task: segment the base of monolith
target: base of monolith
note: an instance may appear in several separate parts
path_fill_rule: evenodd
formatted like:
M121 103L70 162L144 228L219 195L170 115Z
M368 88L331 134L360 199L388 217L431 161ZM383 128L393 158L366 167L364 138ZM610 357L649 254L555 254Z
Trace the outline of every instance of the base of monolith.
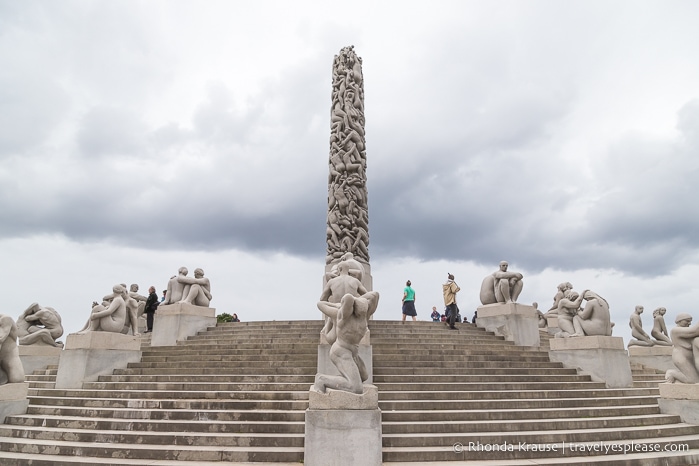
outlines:
M333 375L341 375L335 365L331 360L329 354L331 345L327 344L320 344L318 347L318 355L317 372L321 374ZM373 383L373 351L371 345L360 344L358 346L359 356L364 363L368 373L368 378L364 383Z
M382 462L382 445L381 412L378 406L378 391L375 385L364 384L364 393L360 395L337 390L328 389L326 394L319 393L312 386L309 392L309 407L306 411L305 420L305 439L304 466L380 466Z
M624 347L623 338L608 336L585 336L581 337L557 338L550 339L550 348L549 355L551 360L563 363L567 367L576 368L589 375L595 381L602 381L609 388L616 388L631 387L633 383L628 354Z
M653 346L649 347L631 346L628 349L629 358L631 363L641 364L648 367L663 371L665 371L676 368L672 361L672 346Z
M0 423L4 423L6 416L25 414L27 411L29 401L27 397L29 384L25 382L21 383L9 383L0 385Z
M520 346L531 346L536 347L540 346L540 339L538 323L538 315L536 310L533 306L516 303L508 303L504 304L499 303L495 304L483 305L477 308L477 316L476 325L505 338L506 340L511 341Z
M663 414L668 414L679 415L683 422L693 424L699 425L699 384L665 383L660 383L659 388L660 396L658 400L659 408Z
M44 369L50 365L59 365L60 357L63 352L63 348L43 345L18 345L19 356L26 374L31 374L35 371Z
M160 305L155 313L152 333L151 346L173 346L179 341L187 340L187 338L216 325L216 310L212 308L197 306L185 303L177 303L168 305Z
M83 334L70 334L67 339L65 347L60 358L56 381L56 389L68 389L81 388L84 382L96 381L100 375L111 375L115 369L126 368L129 362L140 362L142 353L140 337L109 332L94 331Z

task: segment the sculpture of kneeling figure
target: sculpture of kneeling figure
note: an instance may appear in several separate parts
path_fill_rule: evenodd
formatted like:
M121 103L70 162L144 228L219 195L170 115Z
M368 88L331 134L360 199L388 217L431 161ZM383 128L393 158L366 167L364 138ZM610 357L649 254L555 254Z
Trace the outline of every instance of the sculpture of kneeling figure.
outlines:
M101 305L94 302L91 314L85 326L78 334L84 334L93 331L98 331L118 333L128 333L128 315L126 305L126 299L128 299L126 288L121 285L115 285L113 288L113 299L108 303L106 302Z
M500 303L515 303L523 288L523 274L514 272L508 272L508 262L502 261L499 266L499 270L485 277L482 283L480 294L481 303L484 305Z
M328 388L359 394L363 393L363 382L368 380L369 375L364 363L359 355L358 346L368 329L368 320L377 308L379 296L378 292L371 291L357 298L349 293L345 294L338 304L320 300L317 305L321 311L337 323L337 337L330 349L330 359L337 368L341 375L336 376L317 374L313 388L318 392L325 393Z
M671 369L666 372L666 382L671 383L679 382L689 384L699 383L699 367L698 369L699 350L699 324L691 325L692 318L689 314L681 313L676 316L675 322L677 326L671 330L670 335L673 344L672 361L677 369Z

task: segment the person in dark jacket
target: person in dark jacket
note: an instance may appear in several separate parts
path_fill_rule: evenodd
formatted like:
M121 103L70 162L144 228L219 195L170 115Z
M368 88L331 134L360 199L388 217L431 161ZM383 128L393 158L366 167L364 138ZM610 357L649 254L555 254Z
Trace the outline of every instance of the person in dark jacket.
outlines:
M153 331L153 327L154 315L156 311L159 304L158 297L154 286L149 287L149 294L147 299L144 312L146 313L146 320L147 326L146 333L149 333Z

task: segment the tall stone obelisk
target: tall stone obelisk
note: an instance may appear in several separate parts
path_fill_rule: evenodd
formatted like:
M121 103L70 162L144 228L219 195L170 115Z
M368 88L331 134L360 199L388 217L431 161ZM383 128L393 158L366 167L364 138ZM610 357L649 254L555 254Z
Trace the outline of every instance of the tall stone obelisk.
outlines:
M367 290L372 290L372 281L370 268L368 247L369 243L368 208L366 181L366 159L363 79L361 58L357 56L351 45L342 49L334 58L332 73L332 95L328 190L326 278L337 263L343 260L349 261L352 269L361 265L362 270L360 279Z

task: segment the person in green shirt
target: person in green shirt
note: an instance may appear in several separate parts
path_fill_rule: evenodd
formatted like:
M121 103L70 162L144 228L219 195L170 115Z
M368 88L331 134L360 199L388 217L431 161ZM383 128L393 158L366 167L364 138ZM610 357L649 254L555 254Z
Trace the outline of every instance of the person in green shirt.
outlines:
M415 291L412 289L410 280L408 280L405 287L402 302L402 320L405 321L407 316L411 316L413 321L416 321L417 312L414 304L415 300Z

